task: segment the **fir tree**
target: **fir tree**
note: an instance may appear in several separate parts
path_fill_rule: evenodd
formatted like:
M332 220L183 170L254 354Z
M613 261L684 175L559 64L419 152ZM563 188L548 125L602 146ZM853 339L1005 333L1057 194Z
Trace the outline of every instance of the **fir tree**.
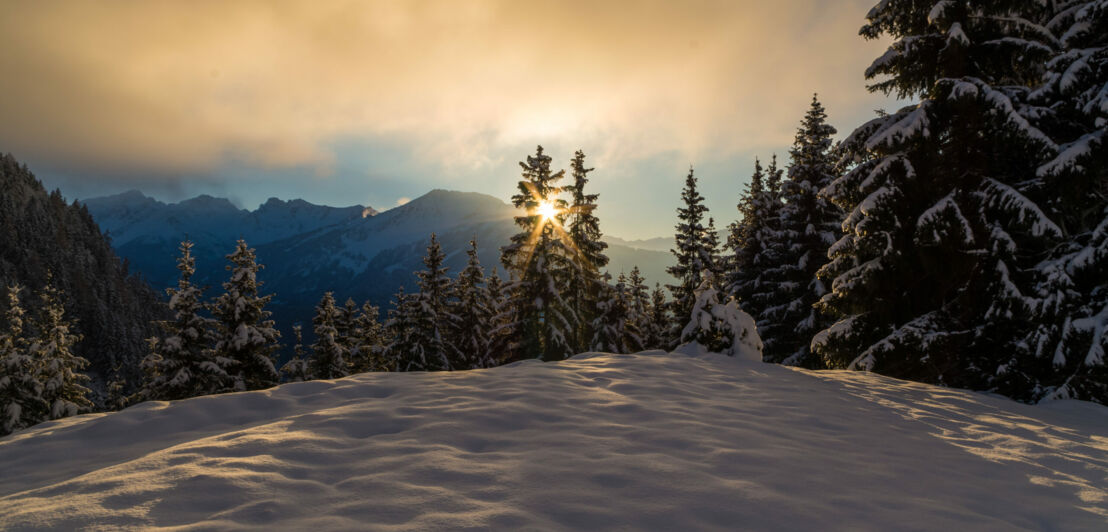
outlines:
M342 311L336 307L332 292L326 292L316 308L316 314L313 320L313 330L317 340L312 346L312 356L309 362L309 371L314 378L321 379L334 379L344 377L350 374L346 359L348 355L348 349L341 341L336 325L342 318Z
M592 335L591 324L596 312L597 296L603 289L600 271L610 262L604 251L609 246L603 241L598 219L594 214L598 194L586 194L584 190L588 180L588 174L595 169L586 167L584 151L578 150L571 164L573 184L567 187L572 196L568 219L568 232L574 253L572 262L573 268L566 293L566 302L577 318L578 323L573 340L574 351L583 351L587 346Z
M426 256L423 259L426 269L417 273L419 288L412 316L415 326L411 338L417 351L422 354L422 359L414 364L409 370L438 371L451 369L450 354L449 324L453 319L447 306L451 293L451 282L447 274L448 268L443 265L445 257L434 233L432 233Z
M634 353L642 350L642 339L636 324L632 318L632 303L625 276L621 273L614 286L608 285L601 295L603 296L597 304L597 313L593 325L594 334L592 340L590 350L614 353ZM606 280L610 279L610 275L605 274Z
M474 238L470 243L467 266L460 272L455 285L455 297L451 302L451 311L450 336L453 340L450 346L451 352L451 368L458 369L486 368L495 365L489 355L490 326L492 321L489 306L489 295L486 289L484 272L478 258L477 242Z
M279 347L278 340L280 333L274 327L274 322L268 319L271 313L264 309L274 295L258 296L260 284L256 277L257 273L263 266L256 263L254 250L249 248L241 238L237 243L235 251L226 257L232 264L226 267L231 273L230 279L222 285L225 291L212 303L212 312L217 321L217 334L214 346L216 356L230 361L231 391L264 389L275 385L279 379L275 364L274 354Z
M506 286L501 279L498 272L494 270L491 275L487 278L486 287L488 315L490 321L488 329L488 345L485 360L486 367L494 367L507 361L516 359L512 351L513 347L512 332L509 322L509 307Z
M389 312L389 318L385 327L390 340L385 349L385 361L390 371L416 371L423 370L425 366L423 346L415 341L416 328L420 325L415 321L417 309L419 307L418 294L406 294L402 285L391 302L393 307Z
M41 383L37 379L35 362L30 355L25 329L24 314L20 299L21 286L12 285L7 288L7 309L5 313L5 328L0 331L0 436L28 427L46 419L47 406L42 395L43 391Z
M341 308L337 308L338 312L335 319L336 338L339 343L347 350L348 354L356 348L357 340L355 333L359 308L356 302L352 298L348 298Z
M741 309L736 299L722 294L716 285L711 271L705 271L701 283L694 292L696 297L689 319L682 330L680 338L682 343L697 343L708 351L718 353L761 361L763 347L752 317Z
M518 182L518 193L512 197L513 206L525 209L525 214L514 219L522 231L511 237L511 244L502 249L501 262L512 278L507 326L518 341L511 351L519 357L553 361L562 360L573 354L573 341L577 325L577 318L562 296L560 289L573 273L572 256L563 228L567 207L566 200L556 198L561 190L556 184L564 175L564 171L552 172L550 168L551 159L539 145L535 155L520 163L523 179Z
M709 208L702 204L704 199L697 190L697 182L691 166L682 193L683 207L678 209L679 222L676 226L675 242L677 246L670 252L675 256L677 264L667 268L667 272L678 280L678 284L668 286L673 298L671 303L673 315L684 316L689 315L695 302L695 291L701 280L703 272L711 272L717 268L719 261L717 255L716 244L718 240L711 223L706 229L703 224L703 219ZM671 331L671 343L675 342L680 335L681 330L676 328Z
M379 309L367 301L362 306L355 319L352 335L352 347L350 353L350 361L351 373L358 373L370 371L388 371L388 366L383 358L383 353L386 343L386 336L383 325L378 321L379 315Z
M136 397L142 400L174 400L217 393L228 388L230 378L226 368L232 363L229 359L216 357L212 349L214 321L199 315L202 308L202 289L192 284L192 278L195 273L195 260L191 253L193 242L186 240L180 243L181 256L177 259L177 267L180 272L177 287L165 290L170 298L168 306L174 313L173 320L159 321L158 325L164 334L151 343L153 350L143 361L144 382Z
M72 331L73 325L66 317L62 302L63 294L55 286L48 273L47 283L40 295L39 319L34 323L37 334L32 340L29 350L36 363L37 379L42 385L42 399L47 409L47 419L57 419L89 411L94 406L88 398L90 390L84 386L90 379L81 372L88 364L87 360L73 353L73 346L80 341L80 336Z
M996 389L1012 369L1013 343L1033 315L1024 295L1034 291L1034 273L1018 266L1030 262L1061 237L1061 230L1027 194L1036 180L1035 169L1055 147L1053 142L1019 113L1030 90L1038 81L1049 46L1043 44L1042 26L1013 22L1037 19L1043 4L1024 1L946 2L935 5L884 3L871 10L861 34L868 38L891 35L894 44L867 71L867 78L885 76L870 89L919 99L919 103L865 123L843 142L844 155L855 167L823 189L823 194L848 213L842 226L846 234L830 248L831 262L820 271L821 279L831 282L831 291L821 299L820 307L839 316L839 321L815 336L812 346L829 366L871 370L903 378L977 389Z
M670 331L673 327L664 289L657 283L655 288L651 295L651 302L645 325L642 329L643 349L666 349L670 347L669 337Z
M283 365L280 370L285 382L301 382L313 380L309 364L310 363L303 345L302 330L302 326L298 324L292 327L293 334L295 342L293 348L293 358Z
M842 210L817 194L836 178L836 165L832 158L832 137L837 131L826 123L826 112L814 95L811 106L801 123L794 145L790 151L791 162L787 179L781 186L782 203L777 231L772 232L770 241L762 242L774 264L761 273L765 280L763 292L767 306L755 315L761 336L764 340L766 360L814 368L822 366L818 357L811 355L809 347L812 336L830 325L833 321L812 306L829 291L815 274L827 261L827 251L841 233Z

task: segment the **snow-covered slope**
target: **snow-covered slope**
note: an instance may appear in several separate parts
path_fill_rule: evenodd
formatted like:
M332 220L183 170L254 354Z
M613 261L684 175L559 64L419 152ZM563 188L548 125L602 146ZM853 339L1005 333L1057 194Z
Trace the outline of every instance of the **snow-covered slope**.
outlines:
M340 530L528 529L561 530L628 528L660 530L737 529L852 530L1103 530L1108 520L1108 408L1088 403L1066 401L1032 407L996 397L851 372L809 372L719 356L649 352L636 355L585 354L561 363L526 362L495 369L454 373L366 374L339 380L291 384L267 391L206 397L172 403L145 403L115 414L82 416L48 424L0 440L0 528L160 528Z

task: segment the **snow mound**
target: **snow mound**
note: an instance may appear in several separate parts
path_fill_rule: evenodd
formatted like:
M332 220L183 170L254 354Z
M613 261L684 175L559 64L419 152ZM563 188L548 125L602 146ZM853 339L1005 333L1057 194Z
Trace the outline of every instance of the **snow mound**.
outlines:
M688 350L683 353L583 354L561 363L524 362L489 370L448 373L364 374L338 380L289 384L270 390L137 405L119 413L68 418L0 439L0 529L161 528L342 530L526 529L556 530L625 528L665 530L734 529L964 530L1031 529L1103 530L1108 514L1108 408L1069 400L1034 407L983 394L935 387L856 372L811 372Z

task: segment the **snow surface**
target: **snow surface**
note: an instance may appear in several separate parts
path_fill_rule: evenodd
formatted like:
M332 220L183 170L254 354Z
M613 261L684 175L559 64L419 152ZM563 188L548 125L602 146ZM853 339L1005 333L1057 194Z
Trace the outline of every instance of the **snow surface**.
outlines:
M710 354L653 352L634 355L583 354L561 363L524 362L493 369L451 373L363 374L338 380L287 384L271 390L138 405L118 413L86 415L45 424L0 440L0 529L161 528L342 530L527 529L557 530L622 528L668 530L727 529L904 530L1104 530L1108 519L1108 408L1067 400L1032 407L989 395L906 382L860 372L813 372Z

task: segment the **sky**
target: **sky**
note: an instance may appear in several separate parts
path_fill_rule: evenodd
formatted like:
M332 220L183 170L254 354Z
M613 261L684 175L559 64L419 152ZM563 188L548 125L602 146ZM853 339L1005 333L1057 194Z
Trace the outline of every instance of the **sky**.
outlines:
M541 143L557 168L566 168L576 149L586 152L603 231L626 239L671 235L686 173L694 165L708 207L721 228L737 217L735 205L757 158L777 154L782 164L814 92L818 93L840 137L896 101L867 91L863 71L888 45L864 40L856 34L874 0L682 1L512 1L52 2L6 2L0 22L0 149L27 163L44 182L74 200L137 189L164 201L177 201L203 193L221 196L251 210L271 196L337 206L363 204L383 211L437 188L487 193L508 200L519 178L519 163Z

